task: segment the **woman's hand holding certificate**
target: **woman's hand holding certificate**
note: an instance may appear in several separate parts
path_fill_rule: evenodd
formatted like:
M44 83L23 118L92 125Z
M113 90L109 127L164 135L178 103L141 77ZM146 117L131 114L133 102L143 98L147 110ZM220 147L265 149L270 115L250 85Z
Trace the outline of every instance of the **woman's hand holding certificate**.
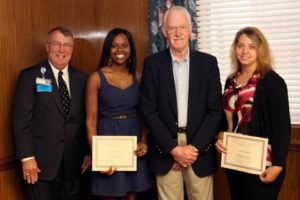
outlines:
M137 149L137 136L93 136L92 147L92 171L102 171L102 173L110 175L117 171L136 171L137 163L137 156L134 151Z
M265 171L266 167L267 149L268 143L268 139L266 138L250 136L236 133L232 133L224 132L223 139L223 143L221 146L220 141L216 141L216 146L218 151L222 152L221 163L221 167L240 171L248 173L261 175Z

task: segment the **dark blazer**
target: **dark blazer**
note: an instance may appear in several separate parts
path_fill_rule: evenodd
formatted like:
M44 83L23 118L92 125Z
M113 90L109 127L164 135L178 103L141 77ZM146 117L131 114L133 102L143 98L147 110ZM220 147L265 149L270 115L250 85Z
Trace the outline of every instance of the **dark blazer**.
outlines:
M53 180L57 174L62 162L64 167L66 178L71 179L75 179L79 177L81 173L81 166L84 154L88 151L85 128L85 88L87 76L82 72L69 65L69 74L71 97L71 103L69 116L66 120L63 115L63 111L58 89L54 75L47 60L35 66L22 70L19 79L13 107L13 127L15 138L17 158L22 159L27 157L34 156L41 171L39 175L39 180ZM42 77L40 70L41 66L46 68L45 78L52 80L52 92L37 92L35 82L37 77Z
M270 143L272 147L272 161L273 165L285 167L285 163L287 158L289 143L290 143L291 129L291 124L290 120L289 107L287 87L284 80L274 71L271 70L259 81L256 87L252 111L252 118L249 124L249 130L242 130L238 129L237 132L245 133L250 135L268 138ZM228 87L231 79L226 80L225 88ZM227 130L225 126L224 130ZM224 118L224 123L226 120Z
M170 153L173 148L177 146L177 108L175 87L170 50L166 49L145 59L141 88L141 108L144 120L149 130L149 144L150 168L157 174L166 174L171 168L174 160ZM214 143L214 139L216 135L222 115L222 111L220 102L221 90L219 71L216 58L208 54L192 50L190 50L190 66L187 130L187 143L196 147L199 151L199 156L192 166L195 172L200 178L211 174L216 171L217 164Z

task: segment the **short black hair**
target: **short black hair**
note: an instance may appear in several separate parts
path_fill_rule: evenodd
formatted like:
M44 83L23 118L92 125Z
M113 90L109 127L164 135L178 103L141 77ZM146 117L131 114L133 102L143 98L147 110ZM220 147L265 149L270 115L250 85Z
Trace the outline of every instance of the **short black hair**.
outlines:
M108 65L111 55L111 48L113 41L116 36L120 34L124 34L128 40L129 41L130 49L130 55L126 62L126 66L129 70L130 73L133 74L135 70L136 60L136 49L132 35L128 30L120 28L114 28L108 33L104 41L103 50L102 48L102 53L99 65L99 68L101 68Z

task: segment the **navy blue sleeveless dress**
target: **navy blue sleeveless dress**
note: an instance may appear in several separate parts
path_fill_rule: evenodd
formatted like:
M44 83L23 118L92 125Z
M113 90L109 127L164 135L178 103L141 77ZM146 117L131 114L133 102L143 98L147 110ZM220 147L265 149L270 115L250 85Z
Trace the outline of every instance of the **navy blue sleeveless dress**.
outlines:
M138 118L120 119L113 119L101 118L101 116L115 116L132 113L136 112L139 96L139 86L135 75L132 76L132 84L128 87L124 89L120 89L108 83L102 71L97 71L101 81L101 88L98 93L98 114L100 118L97 125L97 133L103 135L136 135L139 141L141 138L141 127ZM138 158L137 165L137 172L115 172L112 176L103 175L98 172L91 172L91 193L94 195L101 196L120 197L124 196L129 192L141 192L146 190L152 186L154 182L154 178L147 166L146 157L144 156Z

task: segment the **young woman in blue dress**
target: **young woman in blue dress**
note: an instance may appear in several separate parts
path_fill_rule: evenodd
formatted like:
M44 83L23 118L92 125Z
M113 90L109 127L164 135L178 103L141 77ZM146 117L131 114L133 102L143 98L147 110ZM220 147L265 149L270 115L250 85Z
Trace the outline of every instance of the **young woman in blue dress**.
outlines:
M139 82L142 75L135 70L136 56L136 51L133 39L131 33L125 29L115 28L109 32L105 39L100 62L99 69L90 75L87 85L86 99L87 119L87 135L91 147L93 135L136 135L138 140L137 148L135 152L138 158L137 165L137 171L133 172L127 172L119 171L115 166L111 166L107 171L95 172L91 172L91 194L101 197L101 199L115 199L120 198L128 200L136 200L138 192L143 192L152 186L153 182L153 178L148 169L145 155L148 149L146 135L139 117L138 109L139 93Z

